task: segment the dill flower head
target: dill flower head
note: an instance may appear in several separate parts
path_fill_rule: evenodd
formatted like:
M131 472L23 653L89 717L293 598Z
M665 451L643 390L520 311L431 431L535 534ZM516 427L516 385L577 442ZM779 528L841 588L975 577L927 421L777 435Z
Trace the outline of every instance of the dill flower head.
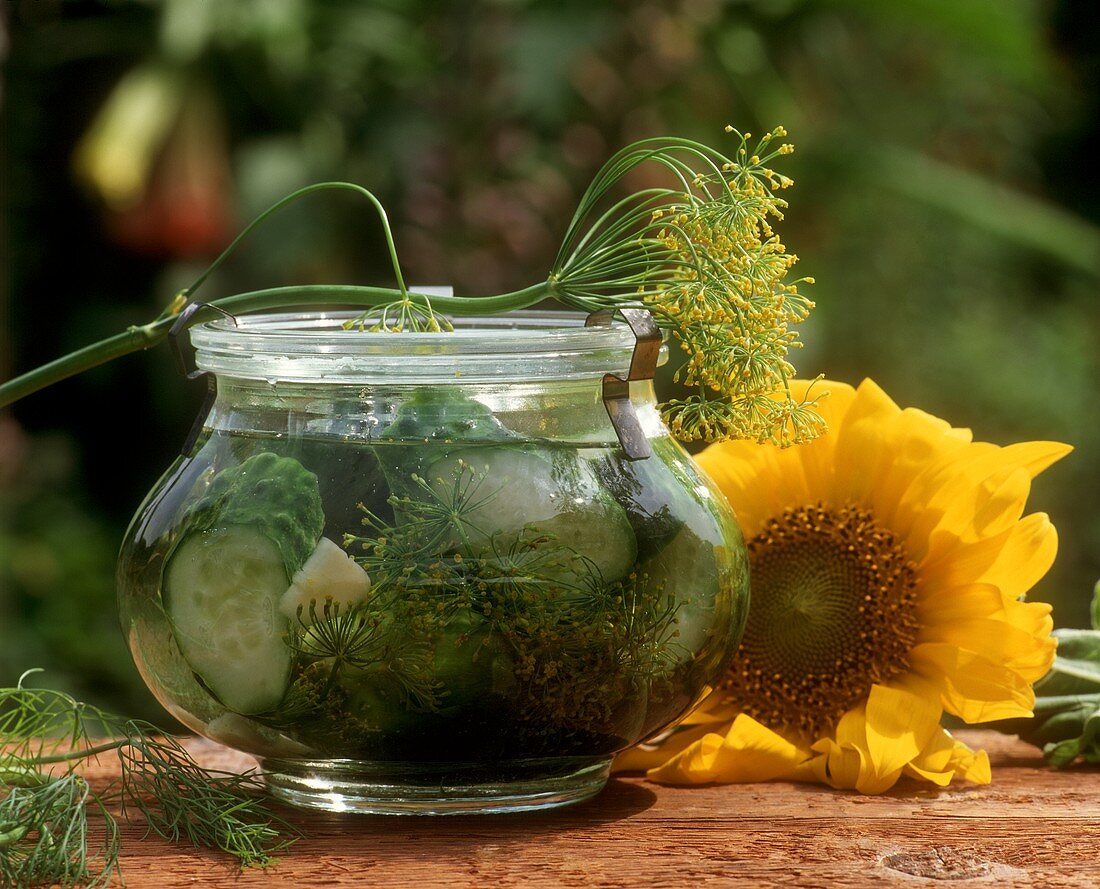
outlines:
M681 346L686 357L675 377L696 392L662 406L673 431L680 439L769 441L781 447L815 438L825 429L811 399L795 399L786 384L795 374L787 355L800 345L794 327L806 318L814 304L797 289L813 279L787 280L798 256L789 253L772 225L788 206L778 193L794 183L768 166L776 158L794 151L790 143L774 144L787 134L781 126L750 144L751 135L726 127L739 143L731 158L697 143L673 138L646 140L621 151L600 172L582 201L550 279L556 297L590 311L634 302L645 306ZM663 167L675 179L675 186L642 188L595 219L597 203L615 183L642 164Z
M1032 685L1050 669L1055 649L1049 605L1023 601L1023 596L1049 569L1057 550L1056 532L1043 513L1022 517L1032 478L1070 451L1068 445L1032 441L1005 447L972 441L970 433L916 409L901 409L869 379L857 389L837 382L791 382L794 399L816 391L831 432L813 443L789 451L748 442L727 442L705 449L699 460L733 504L749 543L752 601L744 639L715 692L662 743L632 749L619 758L618 769L647 769L651 779L674 784L781 779L815 781L868 793L883 792L903 776L944 786L955 778L988 783L989 759L952 738L939 724L945 711L971 723L1030 716L1035 699Z

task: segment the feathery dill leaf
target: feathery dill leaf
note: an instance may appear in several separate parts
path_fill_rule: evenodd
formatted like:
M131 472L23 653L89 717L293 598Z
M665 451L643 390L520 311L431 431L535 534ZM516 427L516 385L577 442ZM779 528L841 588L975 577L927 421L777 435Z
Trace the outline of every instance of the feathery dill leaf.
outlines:
M327 697L346 668L362 673L385 674L397 684L404 702L417 711L430 712L438 708L438 694L431 667L430 650L424 641L409 637L386 610L392 603L387 595L376 593L369 601L342 606L337 602L325 601L319 610L315 601L307 609L299 605L297 617L298 626L290 639L299 660L321 664L329 671L320 695Z
M118 871L119 837L117 822L99 799L95 797L84 780L74 773L52 777L29 771L19 775L0 769L0 790L7 789L7 796L0 800L0 883L7 886L49 885L98 887L107 885ZM98 815L105 835L98 847L91 846L89 836L89 812Z
M149 722L127 719L76 700L63 692L24 686L29 670L14 687L0 687L0 874L9 885L104 886L119 872L119 828L109 809L117 805L126 821L139 814L150 830L167 839L220 850L235 857L244 866L270 864L273 855L293 843L294 827L268 810L257 792L260 787L255 773L238 774L204 770L174 738L164 736ZM80 765L96 756L118 756L121 780L103 791L94 790L79 774ZM89 846L89 819L97 821L105 835L99 846Z

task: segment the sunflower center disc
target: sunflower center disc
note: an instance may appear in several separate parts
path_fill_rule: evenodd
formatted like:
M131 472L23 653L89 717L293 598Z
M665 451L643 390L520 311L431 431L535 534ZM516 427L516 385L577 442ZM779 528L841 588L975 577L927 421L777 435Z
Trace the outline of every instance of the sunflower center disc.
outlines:
M836 509L820 505L790 509L770 520L749 544L752 596L745 636L722 685L732 704L772 729L794 731L812 739L831 729L845 711L867 696L873 683L886 681L908 669L907 656L916 638L914 567L893 535L876 524L871 513L849 506Z

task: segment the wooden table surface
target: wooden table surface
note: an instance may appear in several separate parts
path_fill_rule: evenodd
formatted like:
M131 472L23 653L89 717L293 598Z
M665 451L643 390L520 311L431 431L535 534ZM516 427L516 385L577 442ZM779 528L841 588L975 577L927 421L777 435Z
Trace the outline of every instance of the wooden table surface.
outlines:
M1057 772L1045 768L1036 750L1016 740L984 732L958 732L960 738L990 751L995 776L991 787L963 785L936 792L911 784L882 797L865 797L814 786L782 783L688 788L662 788L635 778L614 778L603 793L591 801L552 812L436 818L316 815L287 810L306 834L273 868L240 873L220 855L143 836L141 828L125 828L122 867L129 889L171 889L175 887L452 887L698 887L742 885L817 886L933 885L935 881L1002 886L1100 886L1100 770L1080 768ZM196 740L191 748L209 767L244 768L252 761L209 742ZM94 784L111 778L107 764L88 775Z

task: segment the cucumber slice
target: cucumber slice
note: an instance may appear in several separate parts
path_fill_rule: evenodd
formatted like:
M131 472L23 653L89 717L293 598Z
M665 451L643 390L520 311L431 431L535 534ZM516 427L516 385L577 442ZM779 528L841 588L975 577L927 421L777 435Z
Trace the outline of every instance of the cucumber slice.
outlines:
M204 682L229 710L248 715L262 712L277 706L289 682L291 652L286 643L287 620L278 607L289 582L281 550L268 536L252 527L238 525L191 534L183 539L168 562L164 578L164 601L183 656Z
M600 486L588 464L569 451L547 453L513 447L482 446L456 451L432 465L428 481L445 498L461 474L473 475L475 488L460 516L462 531L458 545L468 545L478 556L506 550L526 528L530 533L549 535L555 545L563 546L588 559L598 570L608 584L626 576L637 558L637 542L626 513Z

